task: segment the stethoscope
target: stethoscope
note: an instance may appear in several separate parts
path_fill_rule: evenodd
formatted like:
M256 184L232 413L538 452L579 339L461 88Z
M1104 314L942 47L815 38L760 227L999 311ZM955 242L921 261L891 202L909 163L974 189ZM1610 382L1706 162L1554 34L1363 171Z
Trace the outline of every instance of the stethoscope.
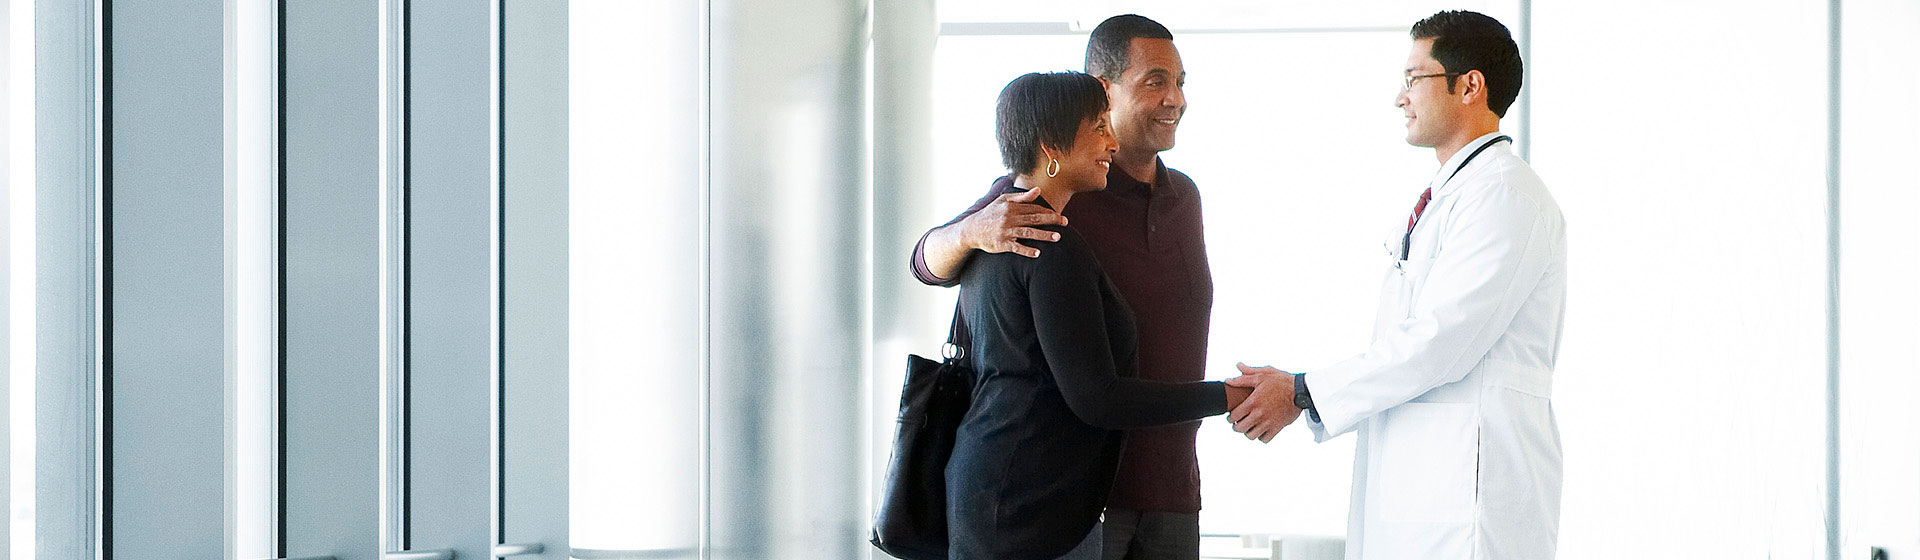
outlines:
M1512 142L1511 136L1501 135L1481 145L1469 154L1441 185L1444 186L1482 152L1498 142L1505 141ZM1414 224L1410 226L1403 237L1403 245L1399 260L1406 261L1410 250L1411 234L1419 219L1417 216Z

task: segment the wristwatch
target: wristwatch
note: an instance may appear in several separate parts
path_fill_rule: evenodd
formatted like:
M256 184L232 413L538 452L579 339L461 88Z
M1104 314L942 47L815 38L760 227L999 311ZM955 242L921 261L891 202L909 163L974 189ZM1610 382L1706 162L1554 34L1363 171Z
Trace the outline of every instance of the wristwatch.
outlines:
M1322 422L1320 416L1315 408L1305 380L1305 373L1293 374L1294 390L1293 404L1298 408L1309 413L1311 420L1316 423Z

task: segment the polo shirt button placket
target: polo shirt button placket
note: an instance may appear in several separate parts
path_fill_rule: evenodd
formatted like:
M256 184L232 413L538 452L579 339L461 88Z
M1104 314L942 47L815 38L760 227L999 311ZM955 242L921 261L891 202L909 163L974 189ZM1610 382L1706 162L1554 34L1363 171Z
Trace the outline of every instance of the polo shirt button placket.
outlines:
M1153 193L1149 190L1146 208L1146 218L1148 234L1148 245L1150 251L1157 250L1157 222L1154 202Z

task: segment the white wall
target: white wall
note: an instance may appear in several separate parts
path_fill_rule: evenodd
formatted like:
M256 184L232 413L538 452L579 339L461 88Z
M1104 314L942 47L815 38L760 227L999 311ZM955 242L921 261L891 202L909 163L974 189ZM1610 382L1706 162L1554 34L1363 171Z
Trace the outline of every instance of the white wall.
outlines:
M1535 3L1533 59L1528 61L1533 101L1533 164L1557 197L1569 223L1570 279L1566 329L1554 396L1567 458L1560 558L1686 557L1703 558L1813 557L1823 552L1825 321L1825 3L1805 2L1752 10L1717 5L1632 1L1603 4Z
M1855 0L1843 4L1841 162L1841 431L1841 518L1843 559L1866 558L1869 547L1884 547L1895 560L1920 558L1920 433L1912 429L1920 424L1920 364L1912 355L1920 343L1920 297L1913 289L1920 275L1914 248L1920 245L1920 231L1913 228L1915 208L1920 208L1920 178L1910 164L1920 152L1920 113L1905 109L1920 90L1920 60L1913 56L1915 40L1920 38L1920 2L1905 0Z

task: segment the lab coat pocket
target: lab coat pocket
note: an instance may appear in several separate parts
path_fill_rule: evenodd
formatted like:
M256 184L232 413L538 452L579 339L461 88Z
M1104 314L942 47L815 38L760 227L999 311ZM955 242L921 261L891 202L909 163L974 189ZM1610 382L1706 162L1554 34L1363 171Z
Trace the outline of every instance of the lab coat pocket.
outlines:
M1395 261L1395 267L1399 275L1401 284L1400 297L1400 307L1404 312L1404 317L1413 317L1413 310L1430 271L1437 259L1431 258L1414 258L1405 260Z
M1385 414L1384 444L1380 449L1382 457L1378 463L1380 518L1390 522L1443 523L1463 523L1471 520L1477 491L1479 428L1477 405L1472 403L1426 403L1410 402L1391 409Z

